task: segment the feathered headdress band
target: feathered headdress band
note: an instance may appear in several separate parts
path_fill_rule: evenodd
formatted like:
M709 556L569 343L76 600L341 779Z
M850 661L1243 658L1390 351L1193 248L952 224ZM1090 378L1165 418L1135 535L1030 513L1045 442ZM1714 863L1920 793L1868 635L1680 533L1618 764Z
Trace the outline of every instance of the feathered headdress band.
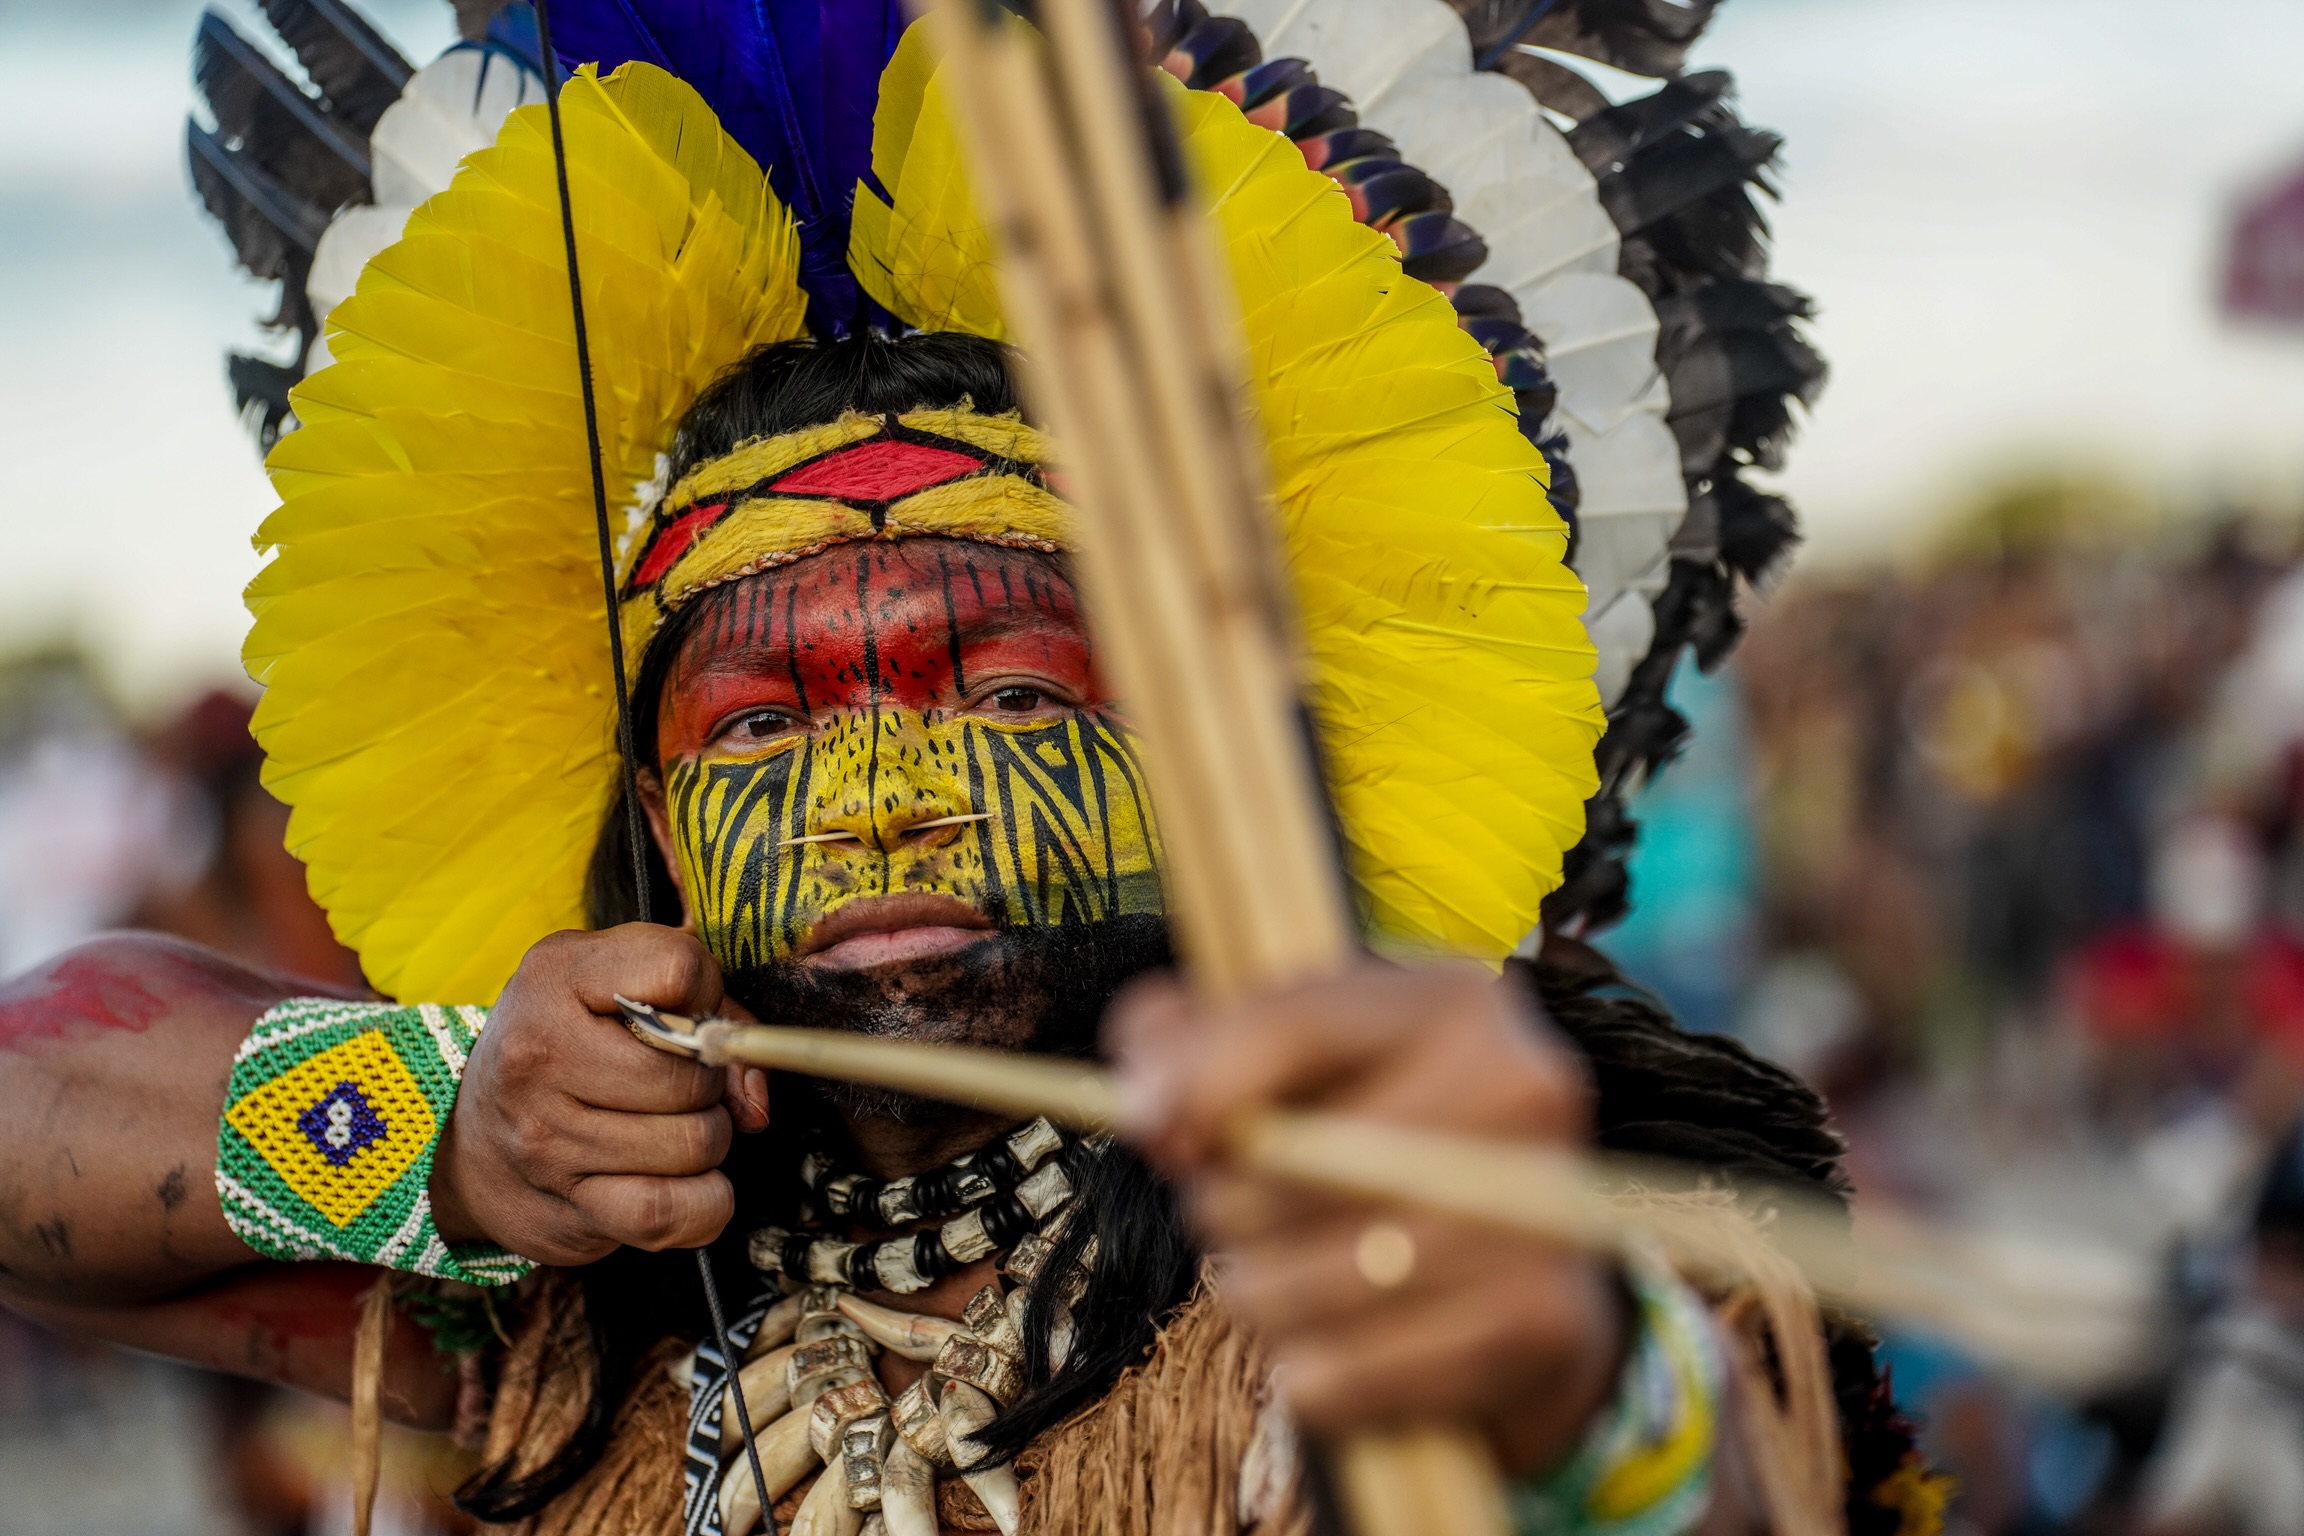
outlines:
M1015 412L989 416L965 407L876 416L850 412L828 424L750 441L691 470L669 491L632 544L621 593L627 654L639 656L667 618L702 591L848 542L928 536L1054 551L1064 547L1071 513L1047 486L1050 443Z

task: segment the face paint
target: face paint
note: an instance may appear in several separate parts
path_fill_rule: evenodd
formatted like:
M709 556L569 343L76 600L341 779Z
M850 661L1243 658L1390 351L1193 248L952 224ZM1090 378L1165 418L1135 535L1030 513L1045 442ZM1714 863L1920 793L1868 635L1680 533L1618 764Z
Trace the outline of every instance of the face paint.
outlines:
M845 546L721 590L691 628L667 680L658 748L666 770L666 809L689 906L705 944L732 971L799 954L819 922L857 898L912 894L951 898L998 927L1055 927L1161 912L1158 841L1132 739L1103 699L1069 580L1052 556L951 541L924 539Z

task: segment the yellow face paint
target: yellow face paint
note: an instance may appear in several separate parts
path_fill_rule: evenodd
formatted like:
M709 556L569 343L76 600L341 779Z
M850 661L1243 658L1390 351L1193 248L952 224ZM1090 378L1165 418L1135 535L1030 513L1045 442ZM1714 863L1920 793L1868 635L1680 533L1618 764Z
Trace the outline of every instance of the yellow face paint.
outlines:
M1007 927L1080 923L1163 911L1158 839L1133 742L1109 716L1088 709L1019 726L980 716L886 706L840 714L829 725L764 755L746 758L692 757L672 765L666 803L690 909L705 945L731 971L792 957L818 922L854 898L915 893L951 896Z

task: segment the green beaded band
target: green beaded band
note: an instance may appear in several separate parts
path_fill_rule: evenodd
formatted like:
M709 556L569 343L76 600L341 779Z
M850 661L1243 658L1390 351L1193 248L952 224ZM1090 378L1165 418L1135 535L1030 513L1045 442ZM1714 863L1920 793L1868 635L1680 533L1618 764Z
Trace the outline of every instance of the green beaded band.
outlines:
M1700 1522L1709 1505L1724 1385L1724 1361L1705 1305L1660 1263L1634 1261L1626 1269L1638 1309L1637 1330L1612 1404L1568 1463L1541 1483L1517 1485L1509 1492L1515 1536L1681 1536Z
M453 1105L466 1059L487 1017L485 1009L300 998L277 1005L258 1020L236 1054L219 1131L216 1184L227 1221L238 1236L261 1255L280 1260L340 1259L486 1286L510 1284L534 1265L490 1243L447 1243L435 1227L428 1188L435 1148Z

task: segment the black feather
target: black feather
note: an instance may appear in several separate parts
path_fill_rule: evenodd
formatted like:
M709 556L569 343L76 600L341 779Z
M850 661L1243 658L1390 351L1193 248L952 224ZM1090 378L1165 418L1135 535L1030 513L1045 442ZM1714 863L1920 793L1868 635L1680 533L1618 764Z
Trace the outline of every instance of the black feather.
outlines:
M1798 521L1787 501L1780 497L1762 492L1744 483L1738 475L1724 475L1706 492L1715 509L1718 558L1731 571L1755 588L1764 588L1773 581L1799 540Z
M1707 332L1676 347L1668 360L1658 351L1672 397L1668 422L1680 439L1684 465L1690 474L1710 475L1731 450L1749 462L1777 468L1793 425L1789 408L1791 400L1810 401L1825 372L1819 356L1787 325L1780 328Z
M341 0L261 0L263 11L276 32L294 52L303 70L325 98L334 117L364 138L387 107L397 100L414 71L412 65L357 12Z
M223 225L243 266L255 276L292 283L299 292L315 246L328 223L328 214L300 197L262 169L253 158L233 150L194 123L187 123L187 157L193 181L211 215Z
M1621 231L1632 236L1724 193L1741 191L1747 185L1758 184L1762 172L1780 149L1781 140L1774 134L1745 127L1716 108L1697 120L1703 131L1673 133L1599 178L1600 199Z
M1246 23L1230 17L1207 17L1181 31L1167 50L1167 67L1193 89L1208 89L1218 82L1241 75L1262 62L1261 46Z
M268 452L292 421L292 408L287 393L302 378L302 365L284 365L246 354L232 353L227 358L227 377L241 418L257 439L261 450Z
M324 103L305 93L215 12L201 18L194 46L194 75L197 88L217 120L216 137L304 201L328 212L369 197L370 162L365 132L333 119Z
M1298 146L1310 168L1322 170L1354 160L1369 158L1397 158L1398 148L1389 137L1366 127L1352 126L1298 139Z
M1520 325L1524 321L1517 300L1504 288L1486 284L1464 284L1450 296L1452 305L1462 320L1494 319Z
M1799 333L1795 322L1813 313L1806 296L1782 286L1728 278L1658 300L1658 361L1669 382L1672 401L1670 421L1681 442L1685 471L1693 482L1715 475L1725 457L1777 468L1792 430L1791 402L1812 406L1827 373L1823 361Z
M1359 221L1375 225L1413 213L1453 212L1453 201L1445 189L1419 169L1389 157L1367 157L1327 168L1327 174L1347 191Z
M1719 0L1509 0L1451 0L1465 22L1479 68L1494 68L1518 48L1543 48L1587 58L1635 74L1656 77L1678 74L1692 45L1708 24Z
M1612 169L1689 125L1721 103L1733 88L1733 78L1724 70L1712 70L1682 77L1646 97L1585 114L1570 113L1580 118L1576 127L1567 134L1568 142L1587 166L1598 172Z
M1462 281L1487 260L1488 248L1476 231L1446 212L1414 213L1375 226L1391 236L1401 251L1403 272L1426 283L1443 284Z
M1605 791L1587 803L1585 834L1564 857L1562 882L1542 903L1542 923L1548 934L1593 932L1620 919L1627 907L1628 879L1625 866L1639 826L1627 815L1621 796Z
M1520 82L1546 109L1579 121L1608 108L1608 97L1580 73L1547 56L1514 51L1503 56L1488 68Z

